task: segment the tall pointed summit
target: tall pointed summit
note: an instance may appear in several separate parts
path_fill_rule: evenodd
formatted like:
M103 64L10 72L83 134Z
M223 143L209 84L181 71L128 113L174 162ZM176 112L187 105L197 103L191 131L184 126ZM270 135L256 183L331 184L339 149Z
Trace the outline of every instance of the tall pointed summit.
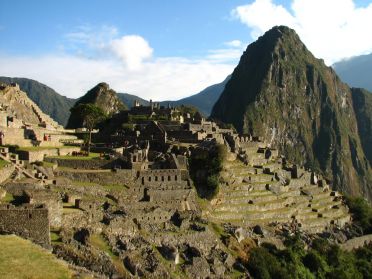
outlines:
M91 89L75 103L74 108L81 104L93 104L101 108L104 113L108 116L117 113L121 110L127 109L126 105L120 100L116 92L112 89L111 89L107 83L101 82ZM72 112L68 121L67 128L77 128L82 127L83 123L83 119L81 119L79 115L76 115Z
M316 59L301 41L295 31L285 26L277 26L268 31L255 42L249 45L240 60L224 90L212 111L212 117L234 125L238 131L264 137L266 141L277 147L281 153L297 163L322 172L333 184L336 188L345 192L356 195L363 195L372 200L372 177L370 165L365 155L358 132L358 127L354 109L351 89L339 79L332 68L326 66L322 59Z

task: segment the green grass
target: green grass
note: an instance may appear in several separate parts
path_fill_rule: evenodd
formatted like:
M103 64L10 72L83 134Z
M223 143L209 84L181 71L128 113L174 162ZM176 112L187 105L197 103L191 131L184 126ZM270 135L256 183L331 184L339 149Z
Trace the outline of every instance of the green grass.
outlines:
M75 147L77 146L61 146L57 147L49 146L42 147L44 146L33 146L29 147L21 147L17 150L22 151L37 151L46 150L55 149L59 149Z
M49 162L43 161L42 164L43 167L51 168L56 164Z
M55 278L62 279L72 278L72 273L64 262L58 260L54 255L29 241L23 239L12 235L4 235L0 237L0 278L4 279L25 278L41 279L44 278Z
M5 196L2 200L2 201L6 203L10 203L14 201L14 199L13 195L7 192Z
M93 246L106 253L111 257L115 256L111 249L111 248L101 234L92 234L89 239L89 243Z
M90 152L89 156L73 156L69 155L63 156L51 156L47 158L60 159L77 160L89 160L93 159L98 158L100 157L100 153L96 153Z
M62 241L61 237L59 233L61 232L58 231L51 231L50 234L51 239L52 243L53 244L62 243Z
M7 164L8 164L10 163L2 159L0 159L0 169L4 168Z
M102 185L105 189L115 191L121 191L127 189L129 189L129 187L123 184L105 184L107 185Z
M89 237L89 243L96 248L108 254L110 257L118 272L126 278L128 274L128 273L125 268L122 261L118 256L114 254L111 248L107 242L101 234L94 234Z
M86 186L90 187L99 186L99 184L93 182L85 181L78 181L74 180L76 181L72 181L72 184L76 186Z

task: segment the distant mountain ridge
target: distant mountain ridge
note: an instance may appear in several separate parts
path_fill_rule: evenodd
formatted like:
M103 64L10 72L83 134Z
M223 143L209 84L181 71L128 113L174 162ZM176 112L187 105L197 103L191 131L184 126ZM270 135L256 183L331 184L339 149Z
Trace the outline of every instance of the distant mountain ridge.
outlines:
M332 68L326 66L322 59L316 59L301 41L295 31L283 26L273 28L247 47L224 90L213 108L211 117L227 123L231 123L241 132L263 137L265 141L278 148L289 160L320 172L332 182L335 188L344 192L355 195L361 195L372 201L372 172L368 158L371 140L371 128L362 123L371 123L372 118L371 109L364 107L365 101L362 97L369 96L364 93L356 100L356 89L352 89L340 80ZM360 107L357 112L354 107Z
M68 98L58 93L53 89L35 80L24 78L0 77L0 82L11 83L15 82L19 84L21 90L27 93L28 97L34 101L42 110L45 113L49 115L59 123L65 127L70 116L70 110L79 99ZM163 106L167 106L169 103L171 106L188 105L196 107L200 112L206 116L209 116L214 104L219 97L223 90L225 85L230 77L229 75L223 82L209 86L198 93L176 101L162 101L159 103ZM149 105L149 101L132 94L124 93L117 93L119 98L128 108L132 107L135 100L139 101L140 104L145 106Z
M371 54L352 57L352 58L338 62L333 65L332 66L343 81L347 83L352 87L364 88L371 92L372 92L372 80L371 76L372 70L372 52Z
M212 110L213 106L220 96L224 89L226 84L230 80L231 74L225 78L225 80L220 83L215 84L208 87L198 93L182 99L175 101L164 101L160 102L162 106L163 104L165 107L168 103L173 106L186 105L192 106L196 108L205 116L209 116Z

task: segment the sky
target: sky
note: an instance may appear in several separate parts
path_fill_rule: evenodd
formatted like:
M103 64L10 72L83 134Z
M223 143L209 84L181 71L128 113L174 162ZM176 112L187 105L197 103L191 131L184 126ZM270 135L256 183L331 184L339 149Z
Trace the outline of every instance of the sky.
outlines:
M347 58L372 52L372 37L369 33L372 26L372 0L205 0L66 0L62 1L40 0L0 0L0 76L6 76L31 78L50 86L62 95L74 98L80 97L99 82L107 82L115 91L134 94L146 99L161 100L175 100L197 93L208 86L222 81L233 71L247 45L275 25L286 25L295 29L308 48L317 58L323 58L327 65Z

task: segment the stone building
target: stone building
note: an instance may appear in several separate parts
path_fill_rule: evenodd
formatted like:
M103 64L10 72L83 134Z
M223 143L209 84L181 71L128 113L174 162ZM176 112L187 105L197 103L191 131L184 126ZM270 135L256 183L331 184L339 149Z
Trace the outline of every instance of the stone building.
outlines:
M29 239L42 246L49 248L50 246L50 234L49 217L48 210L45 206L41 205L25 205L17 207L9 204L0 204L0 233L13 234Z

